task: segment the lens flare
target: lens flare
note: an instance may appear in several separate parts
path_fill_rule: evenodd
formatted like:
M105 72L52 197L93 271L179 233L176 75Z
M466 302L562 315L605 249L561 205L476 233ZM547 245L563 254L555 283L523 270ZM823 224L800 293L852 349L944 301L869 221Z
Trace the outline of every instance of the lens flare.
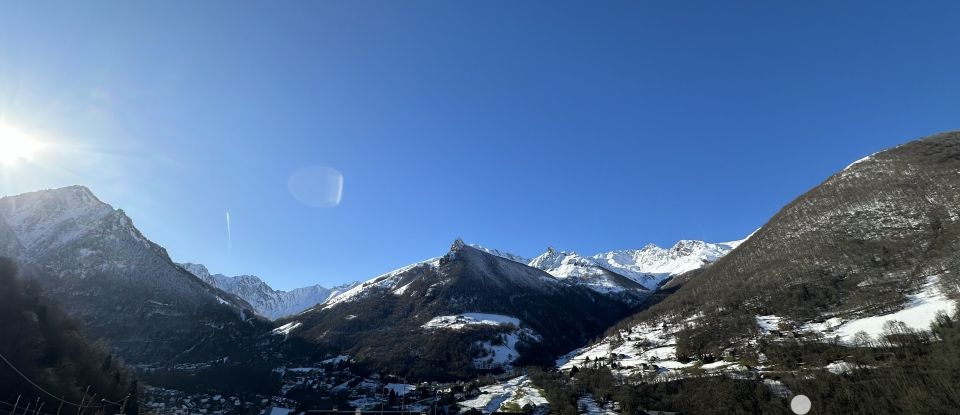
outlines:
M310 207L321 208L337 206L341 202L344 182L343 175L337 170L330 167L317 165L304 168L294 173L289 179L288 186L290 193L299 201Z

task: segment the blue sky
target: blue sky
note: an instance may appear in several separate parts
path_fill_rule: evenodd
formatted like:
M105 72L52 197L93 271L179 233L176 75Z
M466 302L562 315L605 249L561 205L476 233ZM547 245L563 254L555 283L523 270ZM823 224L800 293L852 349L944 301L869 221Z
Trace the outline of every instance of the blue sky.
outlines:
M213 272L257 274L278 288L362 280L418 260L443 254L456 237L531 257L549 246L589 253L690 239L737 240L760 226L783 205L859 157L929 134L960 128L960 6L955 2L923 2L923 7L901 2L506 2L494 1L194 2L0 2L0 121L46 144L29 159L1 168L0 195L84 183L107 202L124 209L147 236L166 247L175 260L206 263ZM292 174L307 166L327 166L343 173L343 197L336 207L311 208L292 196L287 186ZM232 247L228 248L225 214L231 215Z

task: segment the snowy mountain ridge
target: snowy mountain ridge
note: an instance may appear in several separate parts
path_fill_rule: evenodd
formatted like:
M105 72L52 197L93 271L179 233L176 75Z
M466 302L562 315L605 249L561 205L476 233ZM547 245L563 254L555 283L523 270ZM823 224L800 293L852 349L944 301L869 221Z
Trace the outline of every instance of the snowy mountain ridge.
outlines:
M595 255L591 258L605 268L627 277L639 283L652 290L673 277L702 267L718 260L744 242L746 238L741 240L719 243L712 243L696 240L680 240L669 249L660 247L654 244L649 244L639 250L619 250Z
M612 251L598 254L588 257L572 252L559 251L552 247L548 247L547 251L529 262L530 266L541 269L560 279L573 279L600 290L607 290L611 288L610 274L624 277L643 286L647 290L655 290L670 278L702 267L719 259L737 247L743 240L721 243L711 243L695 240L681 240L668 250L651 243L640 249Z
M247 301L261 315L271 319L275 319L299 313L316 305L321 304L334 297L353 288L359 283L350 283L331 288L315 285L298 288L289 291L275 290L257 276L245 275L230 277L220 274L211 274L204 265L192 263L178 263L181 267L210 285L235 295Z
M612 251L588 257L572 252L559 251L550 246L545 253L532 259L496 249L474 244L467 244L458 239L450 252L454 254L466 247L514 262L544 271L557 279L545 282L564 281L571 284L581 285L603 294L610 295L626 294L635 301L655 290L669 278L701 267L717 260L738 246L744 240L722 243L710 243L692 240L681 240L668 250L650 243L642 249ZM441 258L437 257L414 263L380 275L361 283L356 283L341 293L332 295L323 304L325 308L330 308L340 303L360 298L372 288L388 289L397 295L403 295L411 281L402 279L405 272L417 267L437 268Z

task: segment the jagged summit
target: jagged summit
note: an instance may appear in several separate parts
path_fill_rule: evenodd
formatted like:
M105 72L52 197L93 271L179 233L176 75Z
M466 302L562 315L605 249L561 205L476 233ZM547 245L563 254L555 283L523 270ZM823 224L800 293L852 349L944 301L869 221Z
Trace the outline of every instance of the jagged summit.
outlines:
M192 263L180 263L179 265L205 282L224 291L234 294L250 303L259 314L270 319L276 319L287 316L297 314L314 306L325 303L329 299L354 287L357 283L350 283L331 288L326 288L320 285L313 285L294 289L289 291L275 290L257 276L251 275L242 275L230 277L220 274L211 274L204 265Z

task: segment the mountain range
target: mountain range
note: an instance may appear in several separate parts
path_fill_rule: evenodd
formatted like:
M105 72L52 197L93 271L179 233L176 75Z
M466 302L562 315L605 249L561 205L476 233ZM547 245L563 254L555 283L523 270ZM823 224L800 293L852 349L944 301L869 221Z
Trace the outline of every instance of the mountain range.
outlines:
M436 279L441 273L450 283L405 294L399 285L388 298L402 297L405 309L393 311L394 319L416 321L427 316L423 312L445 313L502 312L543 334L550 353L557 353L595 335L642 303L655 286L689 268L704 266L727 252L732 244L711 244L695 241L682 241L669 250L650 245L640 250L608 252L587 258L551 250L532 260L496 250L456 243L460 247L438 258L402 268L362 284L352 283L329 289L316 285L286 291L275 290L258 277L247 275L232 277L211 273L201 264L173 262L163 248L144 237L125 213L101 201L85 186L68 187L0 198L0 255L12 258L30 275L45 287L45 291L69 313L87 324L93 336L105 339L118 354L131 362L148 365L217 359L244 348L275 327L268 320L293 318L322 327L340 327L325 316L342 314L340 310L357 307L375 289L403 280L409 288L420 284L418 275L426 272ZM511 360L494 365L504 366L524 356L519 350L532 345L511 345ZM575 309L581 316L559 324L549 320ZM461 279L486 284L491 288L478 291L467 282L450 282ZM352 327L363 326L364 318L343 318ZM459 296L433 295L442 286ZM319 329L306 324L297 331L316 333ZM572 303L570 310L556 309L556 304ZM541 303L536 311L527 308L534 303ZM471 360L465 367L480 367ZM466 275L454 270L471 269ZM455 258L486 258L470 261ZM303 336L317 341L318 336Z
M206 267L200 264L188 263L179 263L179 265L208 284L245 300L261 315L272 320L299 313L309 308L322 303L354 287L358 283L350 283L331 288L326 288L320 285L313 285L294 289L289 291L275 290L257 276L245 275L230 277L220 274L211 274Z
M649 244L640 249L611 251L587 256L550 248L533 259L457 240L436 257L411 264L365 281L328 289L317 285L286 291L275 290L258 277L211 274L204 265L174 262L163 248L144 237L124 212L99 200L87 187L75 186L0 198L0 256L14 259L26 279L119 356L143 369L217 363L254 362L272 372L274 366L341 359L367 373L395 374L418 380L463 380L525 366L559 366L570 380L582 369L611 374L639 381L632 386L723 374L736 381L757 381L772 391L762 397L782 395L783 379L801 387L824 372L846 374L863 368L890 370L907 346L937 357L936 340L943 340L960 291L960 133L945 133L892 148L858 160L785 206L764 225L744 240L721 243L681 240L668 249ZM41 310L37 303L24 303L28 310ZM29 327L29 319L10 320Z

